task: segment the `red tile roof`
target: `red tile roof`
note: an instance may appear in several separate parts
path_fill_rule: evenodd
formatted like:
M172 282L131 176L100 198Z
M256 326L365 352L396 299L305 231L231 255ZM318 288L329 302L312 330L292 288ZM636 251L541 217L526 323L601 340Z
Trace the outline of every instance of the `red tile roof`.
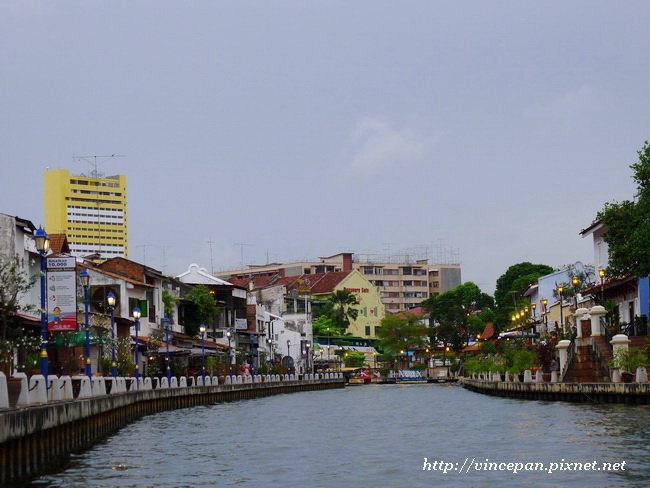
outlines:
M494 324L491 322L487 322L489 323L486 323L485 327L482 333L481 334L481 339L486 340L491 338L495 336Z
M228 281L234 285L240 287L248 289L251 282L253 283L255 289L263 288L269 285L275 279L277 279L278 275L271 276L267 275L262 276L248 277L231 277Z
M333 292L336 287L352 272L346 271L344 272L337 272L310 274L304 274L299 276L281 277L276 279L272 284L285 285L288 291L296 290L300 292L311 294L324 294Z
M254 284L254 288L257 289L275 285L282 285L286 287L288 291L296 290L302 293L315 294L325 294L330 293L353 271L336 272L309 274L304 274L297 276L284 277L277 274L272 276L261 276L241 278L231 278L230 282L238 286L244 287L248 289L251 282Z
M413 315L420 318L424 317L428 312L427 310L422 307L414 307L407 310L397 312L394 314L402 317L408 315Z
M49 234L50 242L50 248L54 254L70 253L70 248L68 243L66 234Z

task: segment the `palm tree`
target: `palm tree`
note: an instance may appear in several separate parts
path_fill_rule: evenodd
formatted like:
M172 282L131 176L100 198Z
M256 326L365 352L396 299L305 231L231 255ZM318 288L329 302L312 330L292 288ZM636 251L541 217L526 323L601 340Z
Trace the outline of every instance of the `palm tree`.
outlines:
M357 318L359 311L354 306L359 304L359 301L355 294L347 290L337 290L332 293L329 299L331 307L329 315L333 322L339 327L344 330L348 328L351 322Z

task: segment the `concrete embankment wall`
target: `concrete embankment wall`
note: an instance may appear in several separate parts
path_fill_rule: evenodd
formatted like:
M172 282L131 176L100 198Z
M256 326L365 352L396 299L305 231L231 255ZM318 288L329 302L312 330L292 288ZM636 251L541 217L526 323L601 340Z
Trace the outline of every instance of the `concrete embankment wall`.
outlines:
M601 403L650 404L650 384L626 383L529 383L494 381L461 378L460 383L467 389L480 393L497 396L512 398L551 401L559 401Z
M261 397L276 394L328 389L345 387L343 378L284 382L146 390L67 401L54 402L0 412L0 485L11 486L10 481L33 477L66 459L70 453L82 450L140 417L167 410Z

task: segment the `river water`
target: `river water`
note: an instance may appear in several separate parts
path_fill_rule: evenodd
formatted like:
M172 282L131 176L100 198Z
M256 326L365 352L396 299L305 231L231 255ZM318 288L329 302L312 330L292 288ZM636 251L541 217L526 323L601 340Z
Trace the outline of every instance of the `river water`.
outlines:
M72 456L62 471L39 478L31 486L48 487L206 487L210 486L331 488L467 486L650 486L650 406L595 405L503 399L469 392L456 385L365 385L336 390L296 393L166 412L144 418L128 426L83 454ZM543 463L544 471L513 471L516 463ZM602 470L576 471L576 461ZM602 471L603 463L621 463L616 470Z

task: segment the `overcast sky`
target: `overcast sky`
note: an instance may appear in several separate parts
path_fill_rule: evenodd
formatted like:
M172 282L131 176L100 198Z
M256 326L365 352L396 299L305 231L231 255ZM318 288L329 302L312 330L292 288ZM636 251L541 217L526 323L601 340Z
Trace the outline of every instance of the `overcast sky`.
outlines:
M99 158L101 172L128 175L129 258L177 275L194 261L209 270L231 269L244 264L311 259L344 251L376 255L430 247L432 257L459 258L464 276L492 294L496 279L511 265L525 260L557 267L577 260L593 262L592 242L579 236L605 202L633 197L630 166L650 132L649 1L591 1L406 1L57 1L1 0L0 5L0 212L43 222L43 174L46 168L67 168L76 173L92 171L91 160L75 159L74 155L123 155L118 158Z

